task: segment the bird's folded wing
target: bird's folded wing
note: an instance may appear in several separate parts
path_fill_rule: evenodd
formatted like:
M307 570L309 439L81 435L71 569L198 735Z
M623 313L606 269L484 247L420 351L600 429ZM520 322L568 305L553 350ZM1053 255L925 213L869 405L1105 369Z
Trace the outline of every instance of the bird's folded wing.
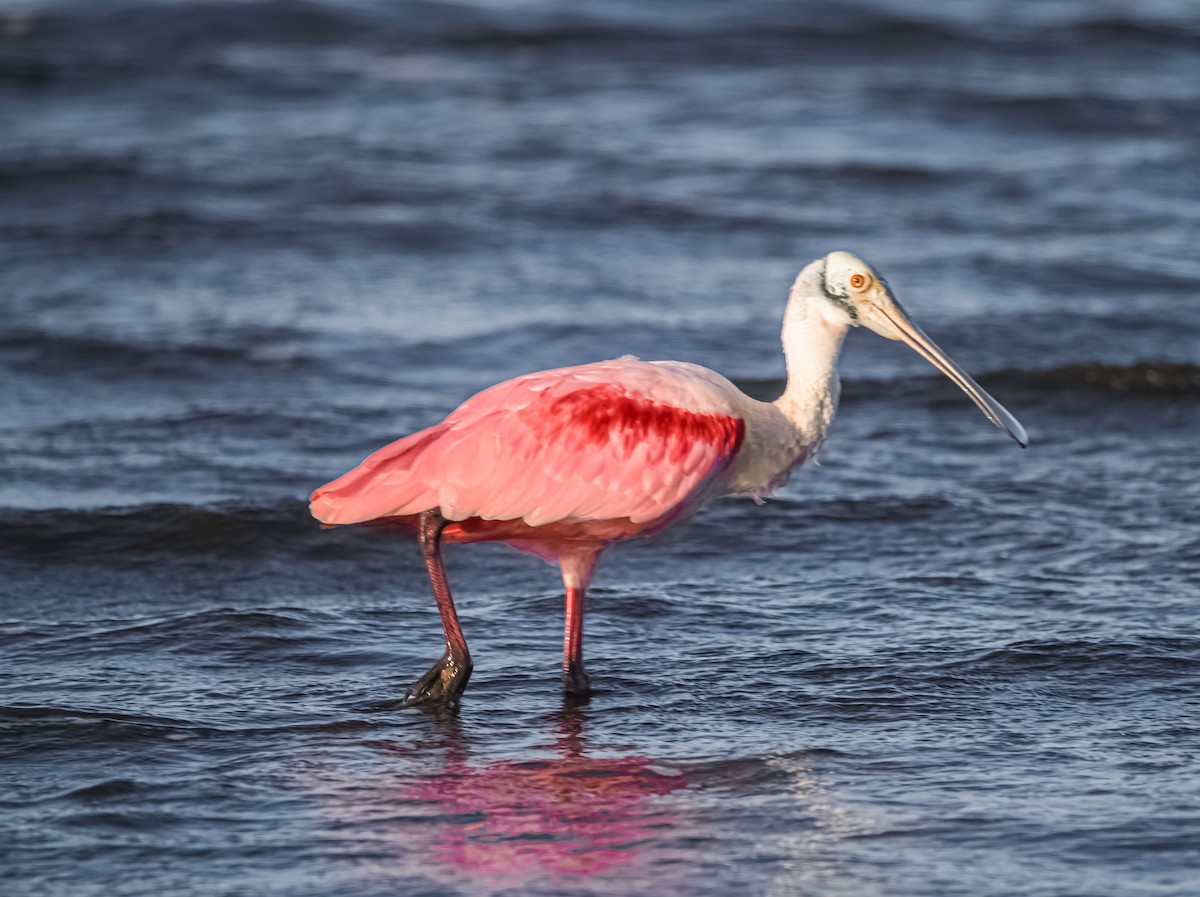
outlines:
M447 519L523 520L532 527L565 520L629 519L640 525L677 511L728 467L744 436L744 425L720 391L685 368L622 360L542 372L501 383L473 397L438 425L398 441L373 454L357 468L313 493L313 514L326 523L349 523L410 514L437 507Z

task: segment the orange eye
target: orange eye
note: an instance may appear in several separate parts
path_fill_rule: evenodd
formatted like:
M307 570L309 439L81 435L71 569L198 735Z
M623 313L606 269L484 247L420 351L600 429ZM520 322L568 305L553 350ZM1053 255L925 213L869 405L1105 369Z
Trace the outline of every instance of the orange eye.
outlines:
M849 279L850 286L856 289L861 289L866 286L867 282L866 276L860 273L854 273Z

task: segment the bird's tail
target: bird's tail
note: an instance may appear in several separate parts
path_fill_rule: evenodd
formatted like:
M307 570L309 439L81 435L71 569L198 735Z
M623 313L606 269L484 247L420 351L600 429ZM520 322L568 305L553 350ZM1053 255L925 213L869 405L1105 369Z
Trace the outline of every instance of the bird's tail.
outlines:
M440 424L401 439L375 452L354 469L315 490L310 497L310 513L324 525L333 525L360 523L375 519L417 513L437 505L437 492L415 470L424 452L443 435L447 428Z

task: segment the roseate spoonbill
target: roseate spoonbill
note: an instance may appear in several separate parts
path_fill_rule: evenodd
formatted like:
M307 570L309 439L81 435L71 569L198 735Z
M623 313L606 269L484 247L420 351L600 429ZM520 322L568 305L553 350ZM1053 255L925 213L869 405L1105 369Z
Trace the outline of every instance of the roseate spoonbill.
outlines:
M590 685L583 666L582 639L585 592L599 554L612 543L659 532L721 495L766 496L821 447L840 395L836 361L848 328L862 325L889 339L904 341L962 388L993 424L1024 446L1028 440L1020 423L939 349L908 316L876 270L850 252L835 251L803 268L791 288L781 331L788 375L784 395L769 404L748 397L722 375L697 365L672 361L643 362L630 357L524 375L491 387L466 401L442 422L383 447L351 471L313 492L310 512L325 525L391 521L415 527L447 638L444 656L398 700L377 708L399 708L426 702L456 702L473 668L443 568L440 544L497 540L560 564L566 595L563 679L567 694L587 695Z

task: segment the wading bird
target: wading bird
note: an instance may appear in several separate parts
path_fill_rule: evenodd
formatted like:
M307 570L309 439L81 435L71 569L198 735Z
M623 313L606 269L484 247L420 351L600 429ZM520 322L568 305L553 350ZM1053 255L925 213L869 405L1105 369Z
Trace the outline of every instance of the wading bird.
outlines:
M560 565L566 592L563 682L568 695L586 696L590 688L583 664L582 641L585 593L598 556L609 544L662 531L720 495L766 496L821 447L838 401L837 358L849 327L862 325L889 339L902 340L961 387L991 421L1024 447L1027 437L1020 423L939 349L906 314L881 276L853 253L837 251L804 267L791 288L781 332L788 376L784 395L770 404L750 398L721 375L698 365L672 361L643 362L630 357L524 375L491 387L466 401L442 422L382 448L345 475L317 489L311 497L311 513L324 524L399 523L416 529L445 632L446 653L397 701L377 706L381 709L458 700L473 667L443 569L440 544L501 541Z

